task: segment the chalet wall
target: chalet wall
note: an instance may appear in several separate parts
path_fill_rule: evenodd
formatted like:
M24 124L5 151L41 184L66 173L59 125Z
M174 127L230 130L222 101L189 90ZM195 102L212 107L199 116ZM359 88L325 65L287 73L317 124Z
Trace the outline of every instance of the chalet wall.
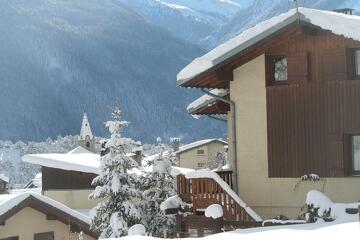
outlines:
M98 200L89 200L88 198L90 194L93 190L79 189L74 189L72 190L49 190L43 191L43 195L53 199L64 204L65 205L73 209L91 209L97 205L100 201Z
M5 225L0 225L0 239L15 236L19 236L19 240L24 240L33 239L34 233L54 232L55 239L64 239L75 240L79 239L79 235L76 233L70 233L68 226L56 220L47 220L45 215L29 207L27 207L22 210L7 220ZM84 234L84 240L94 240L94 238Z
M349 67L348 48L360 47L360 43L326 32L320 32L316 34L302 34L288 40L277 46L272 46L265 50L267 55L288 55L288 85L266 86L268 133L269 173L270 177L299 177L305 174L316 173L323 177L341 177L349 175L349 171L351 159L346 154L346 134L360 134L360 109L357 105L360 101L360 80L350 80L351 75Z
M202 167L198 167L198 163L203 163L207 164L211 159L213 157L218 153L223 153L224 151L224 144L223 144L219 142L211 142L211 143L183 152L179 154L178 153L179 165L180 167L194 169L205 168L206 166ZM202 150L206 151L204 155L199 155L197 154L197 150Z
M92 189L95 187L91 186L92 180L98 175L91 173L86 173L74 171L68 171L54 168L42 167L42 190L52 190L57 189L55 190L74 189Z
M360 178L355 177L339 178L324 178L319 182L311 182L301 183L298 187L294 189L295 184L299 181L298 177L289 178L285 177L281 178L269 177L268 146L267 98L267 92L265 84L265 55L261 55L240 67L234 70L234 80L230 84L230 92L231 100L235 102L236 106L237 133L237 147L238 153L237 157L239 196L264 218L267 218L282 214L291 217L297 217L305 201L306 195L309 190L316 189L322 191L331 198L334 202L357 202L360 198ZM282 169L281 164L277 168ZM282 128L287 128L285 124Z

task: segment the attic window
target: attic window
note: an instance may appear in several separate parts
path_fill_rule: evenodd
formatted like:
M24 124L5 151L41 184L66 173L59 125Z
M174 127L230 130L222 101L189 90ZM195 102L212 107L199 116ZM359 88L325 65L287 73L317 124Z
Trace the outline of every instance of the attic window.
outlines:
M269 56L267 59L267 67L268 71L267 72L268 84L270 85L287 84L288 78L288 60L287 56L283 55L281 56Z
M277 57L273 59L273 67L274 71L273 78L274 82L282 82L287 81L287 58L285 57Z
M199 156L204 155L205 155L205 150L201 149L200 149L198 150L197 151L197 155L201 155Z

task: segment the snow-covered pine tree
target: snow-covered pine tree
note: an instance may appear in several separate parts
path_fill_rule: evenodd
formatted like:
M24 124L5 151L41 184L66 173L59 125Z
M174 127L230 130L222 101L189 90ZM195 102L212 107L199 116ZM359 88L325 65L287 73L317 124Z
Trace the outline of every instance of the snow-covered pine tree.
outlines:
M176 156L172 148L168 148L159 141L157 145L161 147L161 150L157 157L148 163L152 168L152 172L146 172L142 179L142 186L143 190L142 199L140 206L142 208L143 216L142 220L148 231L151 236L160 237L166 237L170 235L175 228L175 216L165 215L164 211L160 210L160 204L170 197L175 195L175 182L174 178L171 174L171 167L176 159Z
M139 193L134 186L136 180L134 175L130 174L129 170L137 167L137 163L131 158L126 155L125 149L133 142L131 139L122 137L123 129L128 126L128 122L121 120L121 110L117 105L112 114L112 120L107 122L106 127L110 130L111 136L105 143L105 147L108 151L101 157L100 170L100 174L92 181L96 187L89 197L92 199L99 199L102 201L91 211L92 229L99 231L101 238L115 237L119 237L127 235L128 227L138 222L140 217L139 211L133 202L134 198L139 197Z

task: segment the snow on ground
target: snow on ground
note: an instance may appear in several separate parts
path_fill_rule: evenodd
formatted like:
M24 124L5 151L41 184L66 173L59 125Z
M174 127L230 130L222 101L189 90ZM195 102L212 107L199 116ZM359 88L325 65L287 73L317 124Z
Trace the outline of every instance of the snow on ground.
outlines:
M189 179L204 178L208 178L212 179L218 183L226 193L228 193L234 200L238 204L243 208L244 208L247 213L255 220L258 221L262 221L261 217L239 197L230 187L226 182L222 180L220 176L216 173L212 171L208 170L199 170L195 171L189 172L184 176Z
M338 35L342 35L356 40L360 40L360 16L352 16L333 12L304 8L299 8L299 15L294 9L262 22L251 28L243 32L237 36L222 44L217 47L203 56L196 59L182 70L179 73L177 77L177 84L180 85L208 70L227 59L241 52L251 46L257 43L279 30L298 20L298 17L304 22L312 24L325 30L329 30Z
M350 221L358 221L359 219L359 215L357 214L347 214L346 211L347 208L358 209L360 203L335 203L323 193L316 190L312 190L308 192L306 199L306 204L309 205L313 205L315 208L319 208L318 212L319 216L322 216L326 211L327 213L330 209L330 217L334 219L339 222ZM359 238L360 240L360 235Z
M205 212L205 216L209 218L217 219L218 218L223 217L223 209L221 205L217 204L214 204L210 205L210 206L206 208Z
M310 240L314 239L319 240L337 240L341 239L352 240L356 240L360 239L360 228L358 220L357 222L351 222L338 224L332 223L326 223L304 224L282 226L270 227L264 227L245 229L239 229L234 231L212 235L202 238L205 240L217 240L221 239L232 240ZM156 239L156 238L140 236L128 236L120 239L125 240L147 240Z

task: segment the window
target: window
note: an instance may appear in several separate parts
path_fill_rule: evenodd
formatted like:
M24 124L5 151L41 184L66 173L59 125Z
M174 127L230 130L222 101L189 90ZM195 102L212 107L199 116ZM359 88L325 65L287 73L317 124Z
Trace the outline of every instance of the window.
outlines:
M206 166L206 163L199 163L197 164L198 168L202 168Z
M54 240L54 232L48 232L44 233L40 233L34 234L34 240Z
M357 77L360 77L360 49L358 49L354 51L354 56L355 70L354 68L355 72L355 76Z
M285 57L277 57L273 59L273 81L276 83L287 81L287 58Z
M20 238L17 236L12 236L14 237L9 237L0 239L1 240L17 240Z
M353 136L352 139L352 170L353 174L360 174L360 136Z
M86 142L86 147L89 148L90 148L90 142Z
M197 155L205 155L205 150L201 149L197 150Z

